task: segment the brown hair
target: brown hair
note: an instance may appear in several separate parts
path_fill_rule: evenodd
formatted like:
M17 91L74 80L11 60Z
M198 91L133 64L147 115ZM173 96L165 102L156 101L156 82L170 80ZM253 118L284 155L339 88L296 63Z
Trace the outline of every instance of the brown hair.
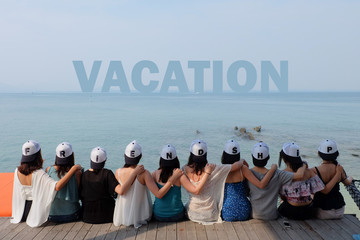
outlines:
M24 162L19 166L18 167L18 171L26 176L30 174L39 169L42 169L43 163L43 159L41 154L41 150L40 150L36 157L34 161L30 162Z
M69 171L74 164L75 163L74 154L74 152L71 156L71 161L67 164L63 165L59 165L55 159L55 166L59 167L58 168L57 173L58 178L61 179L62 177L63 176Z

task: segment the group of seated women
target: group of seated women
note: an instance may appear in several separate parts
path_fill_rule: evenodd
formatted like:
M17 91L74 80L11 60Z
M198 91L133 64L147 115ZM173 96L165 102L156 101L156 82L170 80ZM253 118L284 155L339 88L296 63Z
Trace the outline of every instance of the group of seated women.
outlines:
M128 226L132 225L137 228L146 223L153 217L158 221L180 221L186 218L202 224L211 224L226 221L243 221L252 218L268 220L276 219L280 215L293 219L306 219L316 217L323 219L334 219L343 217L345 202L339 190L339 181L349 185L352 180L337 162L338 150L335 141L325 139L318 148L318 153L322 160L322 164L312 169L308 168L307 163L302 161L298 145L291 143L284 144L279 157L279 167L282 159L286 165L285 170L279 170L274 163L269 170L265 167L270 157L267 143L259 142L254 145L251 156L254 167L250 169L248 163L240 157L240 146L234 139L226 142L221 159L221 164L209 164L207 158L207 144L201 140L196 140L191 143L188 163L180 169L180 164L174 145L166 144L161 151L158 169L152 173L139 164L142 157L142 149L138 142L134 140L126 146L124 154L124 165L114 173L105 167L107 153L103 148L97 147L92 150L90 156L90 169L84 172L79 164L75 165L75 159L71 144L64 142L59 144L56 149L55 164L43 170L43 160L39 143L31 139L23 144L21 163L15 170L12 206L12 223L26 222L31 227L40 226L48 220L59 223L81 220L92 224L113 222L115 226L123 225ZM181 193L181 185L189 194L187 204L183 205ZM282 202L278 208L278 197L281 196ZM153 204L150 192L156 197Z

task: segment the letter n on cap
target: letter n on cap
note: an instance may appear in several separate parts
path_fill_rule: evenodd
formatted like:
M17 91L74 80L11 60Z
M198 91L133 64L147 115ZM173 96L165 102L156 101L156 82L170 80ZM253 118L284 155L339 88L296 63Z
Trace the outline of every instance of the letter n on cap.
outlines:
M166 153L166 158L168 159L172 159L172 153L170 152L171 153Z

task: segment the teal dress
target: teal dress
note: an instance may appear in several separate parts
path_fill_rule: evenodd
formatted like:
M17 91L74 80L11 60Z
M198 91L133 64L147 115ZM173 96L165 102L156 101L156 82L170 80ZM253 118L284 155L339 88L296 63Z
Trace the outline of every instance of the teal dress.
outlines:
M50 220L54 222L67 222L74 221L79 219L80 211L80 207L78 189L77 181L76 179L76 175L74 174L67 183L61 190L57 192L54 200L51 206L49 217ZM52 165L48 172L49 176L55 180L59 181L58 175L56 170Z
M181 187L174 185L173 185L167 193L161 199L155 198L155 201L153 207L153 211L155 219L159 221L177 221L181 220L184 216L184 207L181 198ZM156 183L160 190L164 186L157 183Z

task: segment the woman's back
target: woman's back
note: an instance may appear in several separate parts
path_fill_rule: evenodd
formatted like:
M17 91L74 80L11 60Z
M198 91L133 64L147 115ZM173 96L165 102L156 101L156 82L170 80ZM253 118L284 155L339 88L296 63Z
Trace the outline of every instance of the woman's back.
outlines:
M150 193L147 187L146 188L144 177L140 176L145 174L143 173L135 179L130 187L125 194L117 196L116 203L113 220L115 226L125 225L126 226L134 225L135 229L139 227L143 224L147 224L147 221L151 219L152 211L152 206ZM134 170L133 168L121 168L116 171L116 177L121 185L130 177Z
M98 170L97 172L88 170L82 174L81 180L80 193L81 198L83 207L83 221L89 223L101 223L112 222L115 203L114 196L114 190L118 184L117 180L116 180L112 171L103 168Z
M73 175L65 186L61 190L57 192L53 202L51 206L50 213L51 216L58 215L70 215L75 213L79 211L80 207L78 191L78 186L77 175ZM50 177L57 181L61 179L58 175L58 166L51 166L47 171Z

